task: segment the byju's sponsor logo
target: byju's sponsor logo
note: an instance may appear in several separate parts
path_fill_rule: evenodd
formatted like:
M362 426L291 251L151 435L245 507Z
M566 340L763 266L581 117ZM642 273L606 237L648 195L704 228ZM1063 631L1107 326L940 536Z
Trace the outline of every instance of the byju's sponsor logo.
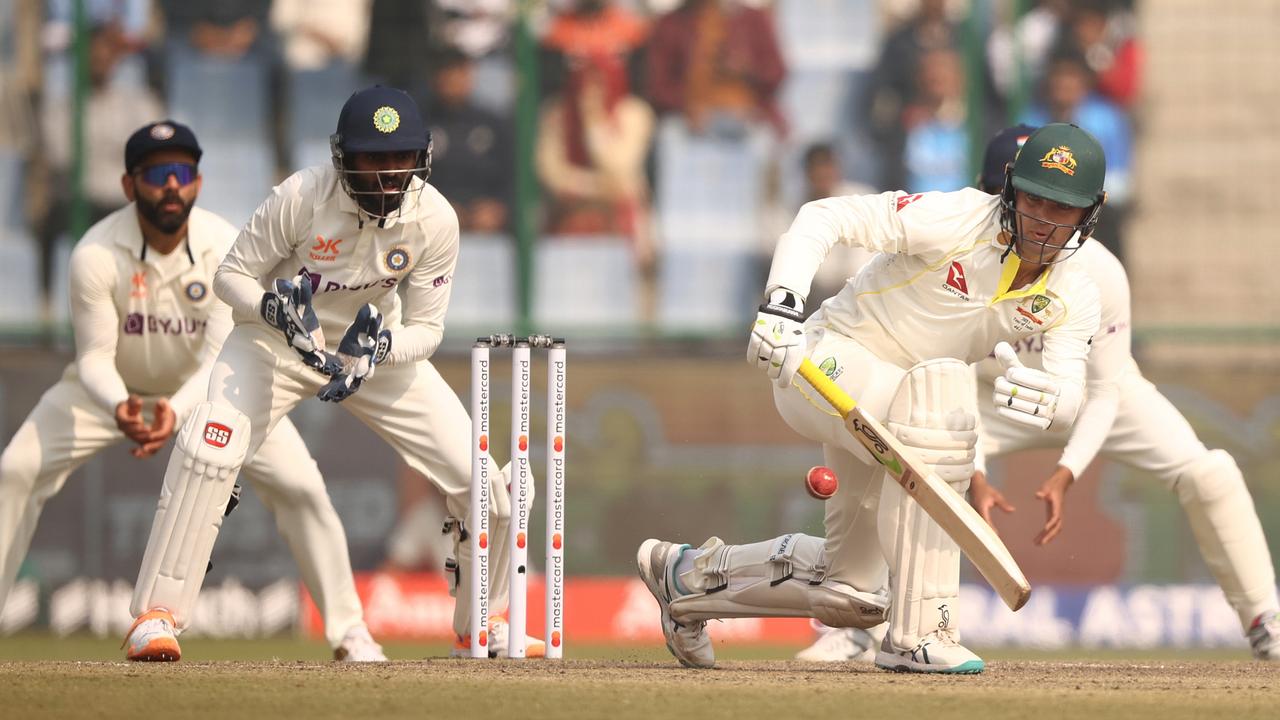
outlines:
M160 317L137 313L129 313L125 318L122 329L125 335L136 335L153 334L175 336L193 335L203 333L207 324L206 319Z

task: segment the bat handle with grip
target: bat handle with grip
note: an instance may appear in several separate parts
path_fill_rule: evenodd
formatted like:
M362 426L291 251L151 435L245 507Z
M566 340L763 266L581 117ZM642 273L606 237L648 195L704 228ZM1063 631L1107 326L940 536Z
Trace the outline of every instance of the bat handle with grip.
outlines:
M847 417L857 405L856 401L847 394L837 385L816 365L806 357L801 363L798 372L842 417Z

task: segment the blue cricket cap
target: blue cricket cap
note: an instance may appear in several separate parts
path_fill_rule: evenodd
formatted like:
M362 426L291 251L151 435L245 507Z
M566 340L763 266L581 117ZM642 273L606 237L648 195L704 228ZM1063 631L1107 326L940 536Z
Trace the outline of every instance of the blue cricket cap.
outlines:
M406 92L395 88L380 86L373 86L355 92L344 105L340 113L334 140L336 145L345 152L392 152L410 150L427 150L429 143L429 134L416 103Z
M1005 166L1013 162L1019 150L1036 128L1025 124L1020 124L1002 130L991 139L985 149L981 174L978 179L980 190L993 191L998 194L1003 186L1005 178Z

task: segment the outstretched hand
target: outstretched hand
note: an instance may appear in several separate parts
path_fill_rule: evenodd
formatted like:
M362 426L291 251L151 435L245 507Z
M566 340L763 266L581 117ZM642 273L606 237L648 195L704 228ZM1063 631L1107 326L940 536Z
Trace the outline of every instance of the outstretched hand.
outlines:
M1060 533L1063 526L1063 514L1066 492L1074 481L1073 473L1065 467L1059 466L1055 472L1044 482L1034 496L1045 502L1046 520L1044 527L1037 535L1035 539L1035 545L1046 545Z
M1006 500L1002 493L988 482L983 471L974 471L969 488L970 503L980 515L995 532L999 534L993 518L993 509L998 509L1006 513L1012 513L1017 509Z

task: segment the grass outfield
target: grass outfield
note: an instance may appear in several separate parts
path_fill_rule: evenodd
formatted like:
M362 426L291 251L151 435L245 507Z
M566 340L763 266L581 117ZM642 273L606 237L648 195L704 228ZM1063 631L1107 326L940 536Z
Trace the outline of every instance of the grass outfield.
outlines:
M171 665L124 664L116 642L82 637L55 639L42 635L22 635L0 639L0 705L6 717L147 717L161 713L168 717L375 718L407 717L634 718L679 718L898 717L917 712L950 718L996 719L1079 716L1102 719L1225 717L1229 718L1274 717L1280 682L1280 666L1250 662L1245 652L1043 654L989 650L987 673L966 677L900 675L851 664L808 664L785 660L795 647L717 647L722 663L713 671L680 669L661 647L571 647L566 661L469 661L440 659L444 645L388 645L388 655L399 662L363 666L326 663L327 649L319 643L294 640L232 641L193 638L184 643L185 661Z

